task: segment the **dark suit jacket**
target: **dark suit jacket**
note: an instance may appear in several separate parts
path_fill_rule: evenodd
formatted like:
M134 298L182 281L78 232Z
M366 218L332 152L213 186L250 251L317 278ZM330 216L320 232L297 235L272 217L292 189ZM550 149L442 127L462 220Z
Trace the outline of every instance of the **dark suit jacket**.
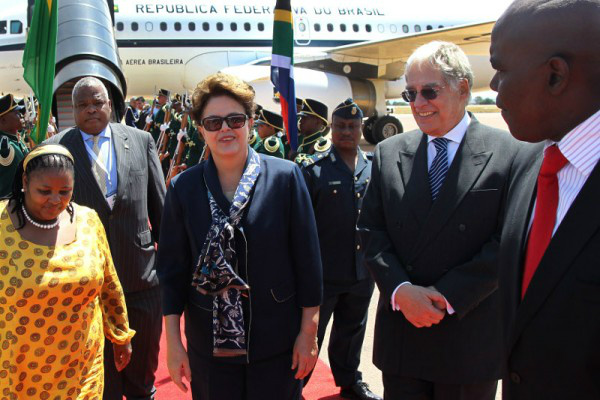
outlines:
M473 117L449 170L436 202L432 204L427 171L427 136L420 131L414 131L395 136L378 145L373 163L371 182L367 191L358 225L365 251L365 260L381 292L376 320L374 352L374 362L383 372L443 383L469 383L495 379L500 376L500 331L498 299L494 293L497 287L497 254L510 167L516 150L516 141L506 132L481 125ZM446 298L456 311L455 315L446 315L439 325L418 329L408 322L400 311L392 311L390 303L391 296L396 287L404 281L423 286L434 285Z
M291 351L300 328L301 307L319 306L322 299L322 271L316 225L308 193L300 169L291 162L260 154L261 170L242 220L242 230L236 229L236 246L238 274L250 285L249 298L243 298L248 344L248 358L250 362ZM213 297L201 294L190 283L205 239L212 222L207 193L207 185L222 210L229 211L230 203L223 195L214 162L210 159L184 171L172 180L166 197L158 259L158 270L165 315L186 313L186 335L188 339L188 350L205 357L212 357L212 311Z
M506 373L502 396L507 399L582 399L600 399L600 163L596 166L556 231L538 267L522 302L520 295L526 241L535 195L537 178L543 158L543 144L527 144L516 157L514 183L509 191L508 208L500 253L500 287L506 342Z
M116 123L110 123L117 165L118 184L116 200L112 211L104 198L91 169L91 163L79 129L74 127L48 139L45 143L61 144L68 148L75 160L75 183L73 197L74 202L94 209L98 213L106 231L114 263L125 293L140 291L158 285L155 268L155 251L154 242L158 240L165 190L164 178L160 166L154 142L148 133Z

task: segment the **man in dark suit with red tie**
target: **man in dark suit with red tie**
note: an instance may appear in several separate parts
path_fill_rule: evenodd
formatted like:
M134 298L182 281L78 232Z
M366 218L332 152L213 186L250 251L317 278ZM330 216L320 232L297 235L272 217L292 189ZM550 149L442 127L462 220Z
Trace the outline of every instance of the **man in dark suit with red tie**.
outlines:
M492 33L491 62L497 71L490 86L498 92L497 103L514 137L531 143L521 149L514 162L500 253L500 287L505 335L503 397L510 400L531 399L600 399L600 165L600 23L600 0L516 0L498 21Z

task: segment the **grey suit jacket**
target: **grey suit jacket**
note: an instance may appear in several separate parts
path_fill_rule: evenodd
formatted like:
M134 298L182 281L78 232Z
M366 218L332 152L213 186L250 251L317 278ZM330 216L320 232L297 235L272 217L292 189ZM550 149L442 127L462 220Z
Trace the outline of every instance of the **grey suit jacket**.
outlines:
M521 286L529 224L536 195L536 184L543 158L544 143L525 145L514 160L514 184L510 185L505 227L503 231L499 258L500 262L499 291L502 297L502 307L505 332L505 377L503 385L503 398L512 400L539 399L551 400L574 399L600 399L600 197L600 162L596 165L553 236L521 301Z
M112 211L108 205L91 170L91 163L79 130L76 126L48 139L45 143L61 144L68 148L75 160L75 183L73 197L75 203L87 206L96 210L105 228L117 272L125 293L140 291L158 285L155 267L155 251L154 242L158 241L162 211L166 189L154 142L149 133L116 123L110 123L117 164L118 183L116 200Z
M374 354L374 363L386 373L451 384L479 382L498 378L500 373L500 330L498 300L494 293L497 287L497 255L510 168L518 145L509 133L482 125L473 117L449 170L436 202L432 204L427 170L427 136L418 130L398 135L384 141L377 146L373 163L371 181L367 190L358 224L365 253L365 260L380 290L381 295L376 318ZM453 315L446 315L439 325L420 329L413 326L400 311L392 311L390 303L391 296L396 287L404 280L422 286L435 285L457 312Z

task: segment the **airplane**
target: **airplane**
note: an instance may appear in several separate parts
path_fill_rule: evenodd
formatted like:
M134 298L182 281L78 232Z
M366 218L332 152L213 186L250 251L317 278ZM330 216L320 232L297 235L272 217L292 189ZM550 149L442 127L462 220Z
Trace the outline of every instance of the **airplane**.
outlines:
M80 76L93 75L104 80L109 87L116 120L122 118L126 96L153 96L160 87L175 92L191 92L204 77L219 71L235 74L250 83L257 92L257 102L267 109L278 112L280 108L270 80L270 61L275 0L234 1L155 0L59 0L54 112L61 130L73 124L70 96L74 83ZM348 97L354 98L368 117L364 126L365 139L373 143L403 131L400 121L387 113L386 100L399 98L405 86L403 77L405 61L415 48L432 40L452 41L462 47L470 58L475 74L474 90L488 90L493 71L488 60L490 34L495 20L509 4L510 0L483 2L476 0L456 0L386 1L348 0L342 3L330 0L292 1L294 21L294 69L297 97L317 99L327 104L331 113L335 106ZM0 91L25 97L32 91L24 81L21 61L34 0L10 0L0 18Z

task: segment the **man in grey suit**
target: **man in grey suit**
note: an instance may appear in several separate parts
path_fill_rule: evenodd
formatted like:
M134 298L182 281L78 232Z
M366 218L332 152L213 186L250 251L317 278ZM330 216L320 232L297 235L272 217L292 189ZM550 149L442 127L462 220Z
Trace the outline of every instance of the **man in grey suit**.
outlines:
M133 352L130 364L121 373L116 370L110 346L105 346L105 400L121 400L124 395L129 399L154 399L154 374L158 365L159 343L162 329L160 293L155 268L155 241L157 243L165 194L164 179L153 140L148 133L116 123L110 123L111 105L106 88L100 80L92 77L85 77L78 81L73 90L73 103L76 126L50 138L46 143L60 143L69 149L75 160L75 184L72 201L96 210L106 230L115 266L125 293L130 325L137 332L132 341Z
M432 42L416 50L407 62L405 100L409 102L415 119L420 129L387 139L377 146L372 167L372 175L358 223L367 264L380 290L375 329L374 364L383 371L384 399L412 399L493 400L500 375L500 327L497 295L497 257L508 178L517 143L508 133L482 125L465 109L470 97L473 75L467 58L458 47L450 43Z

